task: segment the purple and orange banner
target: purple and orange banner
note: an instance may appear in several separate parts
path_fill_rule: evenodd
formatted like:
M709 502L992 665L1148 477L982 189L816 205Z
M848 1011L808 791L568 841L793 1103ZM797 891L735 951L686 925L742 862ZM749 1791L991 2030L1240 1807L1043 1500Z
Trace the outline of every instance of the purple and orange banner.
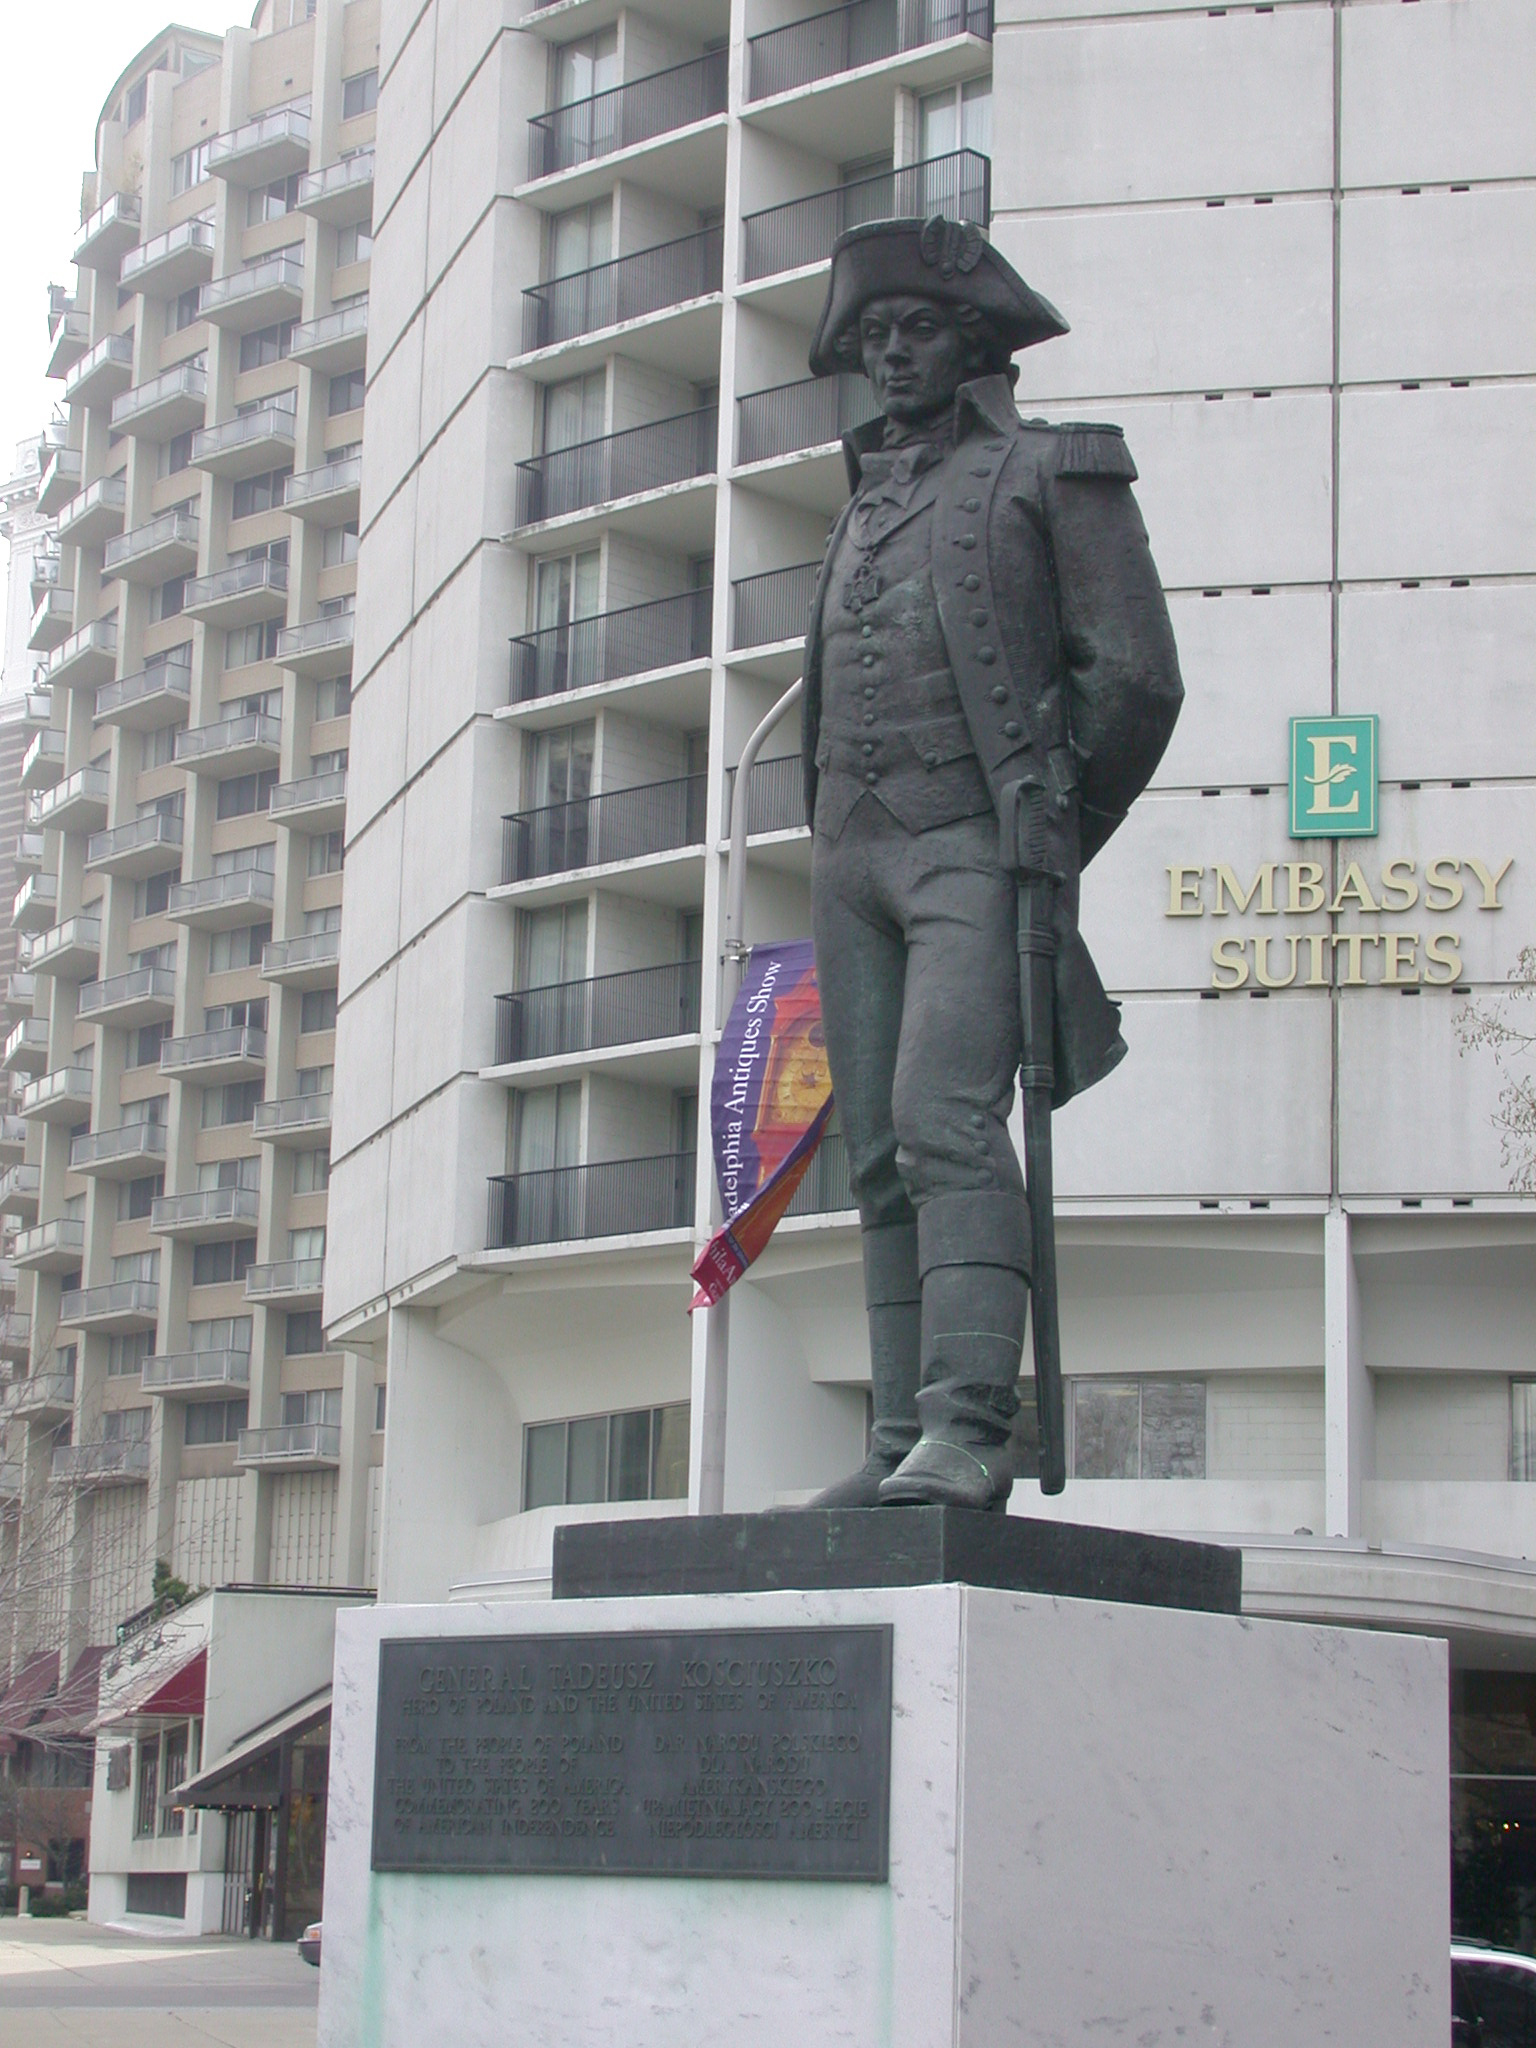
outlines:
M711 1093L711 1118L717 1178L725 1219L691 1268L697 1291L690 1309L717 1303L762 1252L800 1184L830 1120L833 1103L811 941L754 946L717 1053Z

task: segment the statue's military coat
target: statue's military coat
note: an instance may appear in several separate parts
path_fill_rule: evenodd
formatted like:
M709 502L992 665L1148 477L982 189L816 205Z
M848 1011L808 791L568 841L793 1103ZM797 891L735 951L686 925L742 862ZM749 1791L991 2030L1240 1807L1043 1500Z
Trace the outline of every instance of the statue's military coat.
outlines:
M1118 427L1060 427L1018 419L1009 378L995 374L964 385L956 398L956 448L940 469L932 513L931 571L944 643L978 759L996 805L1010 781L1039 775L1049 791L1050 863L1062 877L1057 967L1055 1101L1060 1104L1107 1073L1124 1053L1116 1006L1108 1001L1077 927L1078 875L1114 831L1150 777L1168 741L1183 695L1172 629L1144 527L1130 489L1137 472ZM807 815L814 823L821 747L821 643L830 569L851 511L851 499L834 528L812 608L804 666L803 741ZM880 447L885 423L878 419L845 438L851 483L858 488L860 454Z

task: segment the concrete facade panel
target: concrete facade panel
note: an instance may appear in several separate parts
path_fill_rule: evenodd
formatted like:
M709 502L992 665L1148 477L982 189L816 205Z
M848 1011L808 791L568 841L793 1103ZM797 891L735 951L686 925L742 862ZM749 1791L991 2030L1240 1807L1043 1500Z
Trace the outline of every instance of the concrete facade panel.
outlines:
M393 347L370 373L367 402L368 427L362 469L359 528L365 531L419 461L422 441L423 355L426 325L419 316L401 333Z
M349 841L347 848L347 870L360 878L356 886L363 891L364 915L346 918L339 999L345 1004L352 990L371 978L398 950L400 943L400 863L405 810L404 801L396 801L380 812L367 828ZM347 908L350 912L352 891L347 891Z
M387 1128L346 1154L337 1149L328 1190L328 1231L323 1312L328 1322L336 1321L379 1299L385 1286L385 1242L380 1220L380 1191L388 1187L391 1174L392 1132ZM390 1378L393 1383L395 1360L390 1359Z
M340 1065L333 1084L331 1152L334 1160L341 1162L388 1125L392 1112L397 1031L401 1022L397 995L399 959L393 958L361 987L347 993L343 1005L348 1043L355 1034L364 1049Z
M1512 1170L1503 1163L1496 1119L1502 1074L1488 1052L1460 1052L1456 1035L1457 1000L1407 999L1386 989L1351 991L1340 1006L1338 1099L1340 1188L1345 1197L1407 1198L1508 1195Z
M386 225L402 191L412 179L432 139L434 115L433 84L438 0L420 8L411 0L385 0L381 10L379 114L376 149L373 213L376 230ZM413 267L424 260L424 248L412 237Z
M1342 21L1341 132L1342 173L1346 187L1529 177L1536 162L1536 100L1528 87L1536 71L1536 14L1521 0L1421 0L1413 13L1401 16L1392 6L1347 5Z
M430 211L430 164L423 163L416 169L388 214L376 228L377 281L370 284L368 360L375 366L382 363L406 327L417 317L426 288L426 237ZM398 258L388 253L396 244L399 250Z
M414 471L381 509L368 529L369 545L359 552L353 675L359 681L366 680L374 665L404 632L414 611L414 561L416 545L417 483Z
M353 695L360 726L366 720L373 729L367 745L353 747L349 756L346 825L349 838L365 830L382 809L397 800L406 774L406 741L413 646L423 630L419 621L376 663Z
M1288 720L1293 716L1326 714L1330 709L1331 622L1328 592L1321 590L1278 590L1259 598L1244 589L1228 589L1217 599L1194 593L1176 594L1169 604L1186 696L1170 744L1153 777L1155 788L1269 784L1283 782L1286 773Z

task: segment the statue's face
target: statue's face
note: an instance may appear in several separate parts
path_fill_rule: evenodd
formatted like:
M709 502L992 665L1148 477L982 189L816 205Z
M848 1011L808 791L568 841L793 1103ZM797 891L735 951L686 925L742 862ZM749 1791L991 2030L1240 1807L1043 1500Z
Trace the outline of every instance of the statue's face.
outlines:
M859 336L863 367L884 415L903 425L920 422L949 408L961 384L974 373L964 336L950 308L939 302L912 294L870 300L860 315Z

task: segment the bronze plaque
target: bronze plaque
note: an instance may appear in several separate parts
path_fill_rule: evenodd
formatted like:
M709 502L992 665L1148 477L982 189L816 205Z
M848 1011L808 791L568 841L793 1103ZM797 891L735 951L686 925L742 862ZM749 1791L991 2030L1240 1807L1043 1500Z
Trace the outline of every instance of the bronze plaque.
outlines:
M381 1644L371 1867L381 1871L605 1874L886 1880L888 1864L892 1632L889 1626L398 1639Z

